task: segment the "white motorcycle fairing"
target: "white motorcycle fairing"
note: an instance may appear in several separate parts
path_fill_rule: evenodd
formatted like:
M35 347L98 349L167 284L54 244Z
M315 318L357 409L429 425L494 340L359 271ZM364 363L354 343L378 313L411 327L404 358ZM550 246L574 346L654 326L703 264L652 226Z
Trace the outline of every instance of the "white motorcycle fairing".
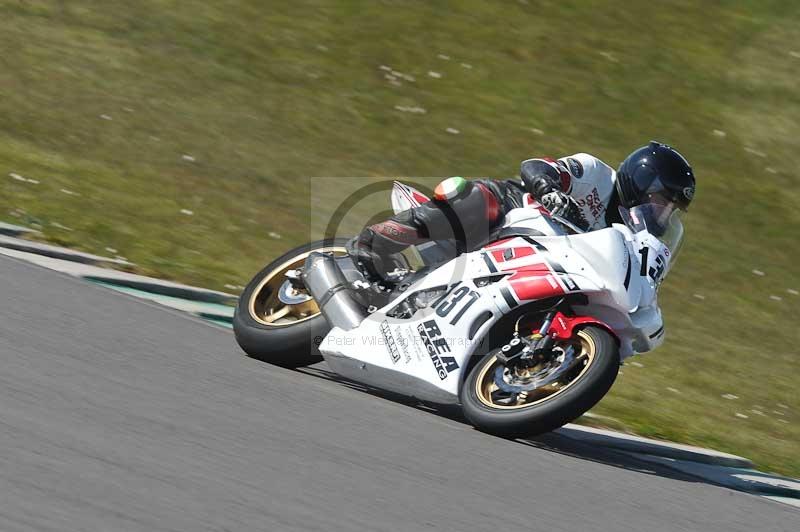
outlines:
M414 283L385 306L371 313L353 330L333 328L319 345L319 350L333 371L357 382L439 403L458 403L460 390L471 356L487 352L478 350L488 332L502 317L532 302L573 294L585 294L584 305L573 307L581 322L589 321L607 328L618 339L621 358L652 350L664 341L664 329L656 291L670 254L660 241L645 231L635 233L622 224L585 234L565 235L557 224L541 211L534 201L528 206L510 211L498 240L477 251L463 254L435 269ZM407 319L388 316L400 303L420 301L415 312ZM639 259L650 257L643 268ZM425 299L435 300L426 306ZM560 318L564 328L570 327Z

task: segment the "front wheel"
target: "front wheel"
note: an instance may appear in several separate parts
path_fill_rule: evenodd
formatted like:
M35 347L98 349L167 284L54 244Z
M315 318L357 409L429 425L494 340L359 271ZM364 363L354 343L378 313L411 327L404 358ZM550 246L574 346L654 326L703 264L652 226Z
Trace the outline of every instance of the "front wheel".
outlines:
M310 365L322 360L317 345L330 329L316 302L302 289L295 289L285 274L290 270L302 268L309 254L316 251L332 252L336 255L346 254L346 239L329 239L315 242L293 249L270 263L255 276L241 294L234 316L233 325L236 340L240 346L250 357L276 365L290 368Z
M617 375L620 359L616 342L609 332L599 327L589 326L578 331L570 341L556 344L557 355L535 367L525 368L508 368L502 365L496 356L497 351L489 352L474 366L462 385L461 400L465 416L479 430L508 437L530 436L550 431L574 420L594 406L610 389Z

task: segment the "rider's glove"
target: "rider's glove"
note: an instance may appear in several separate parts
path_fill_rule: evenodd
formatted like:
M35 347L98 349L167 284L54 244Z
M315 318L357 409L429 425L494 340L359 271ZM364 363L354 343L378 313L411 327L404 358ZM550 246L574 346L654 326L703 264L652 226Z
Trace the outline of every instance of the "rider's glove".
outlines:
M361 272L371 281L380 279L380 271L382 264L382 257L371 249L369 245L358 237L356 237L347 242L346 247L348 253Z
M580 208L574 198L560 191L553 191L541 197L540 202L548 211L565 219L571 222L579 228L585 231L590 227Z
M562 192L558 191L553 191L540 196L540 202L549 212L556 214L563 209L568 202L568 196Z
M534 175L525 172L526 168L523 166L522 178L525 188L529 192L536 198L542 198L549 193L560 190L560 184L557 179L549 175L543 173L539 173Z

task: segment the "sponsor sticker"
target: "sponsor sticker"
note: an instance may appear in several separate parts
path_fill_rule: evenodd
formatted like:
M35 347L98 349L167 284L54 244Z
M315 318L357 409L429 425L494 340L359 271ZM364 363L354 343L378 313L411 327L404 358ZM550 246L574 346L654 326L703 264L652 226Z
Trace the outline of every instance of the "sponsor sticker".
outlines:
M443 355L450 352L450 347L445 339L442 335L436 320L430 320L417 325L417 330L438 375L441 380L445 380L450 373L458 369L459 367L454 357Z
M384 338L386 347L393 364L396 364L401 358L398 348L388 323L385 319L380 325L380 330Z
M415 357L418 362L421 362L427 354L427 352L423 353L419 341L416 341L415 330L414 326L407 326L406 333L405 337L415 339L405 344L413 350Z
M606 207L599 195L597 187L594 187L591 193L581 198L577 198L577 203L584 211L588 211L596 222L605 211Z
M579 179L583 176L584 170L582 164L576 159L571 157L566 159L567 164L570 172L575 179Z
M407 338L403 335L400 327L396 327L394 331L394 336L396 339L396 343L403 357L405 363L408 364L412 359L411 355L409 351L409 342Z

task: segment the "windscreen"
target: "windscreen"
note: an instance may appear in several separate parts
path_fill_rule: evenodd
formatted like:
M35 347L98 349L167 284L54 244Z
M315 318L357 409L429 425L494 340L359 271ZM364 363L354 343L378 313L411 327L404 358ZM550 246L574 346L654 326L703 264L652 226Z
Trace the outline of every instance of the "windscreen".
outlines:
M630 229L635 232L646 230L658 238L669 250L671 254L671 262L674 262L683 242L684 229L681 219L681 211L672 203L665 205L649 203L633 207L629 209L619 208L623 219Z

